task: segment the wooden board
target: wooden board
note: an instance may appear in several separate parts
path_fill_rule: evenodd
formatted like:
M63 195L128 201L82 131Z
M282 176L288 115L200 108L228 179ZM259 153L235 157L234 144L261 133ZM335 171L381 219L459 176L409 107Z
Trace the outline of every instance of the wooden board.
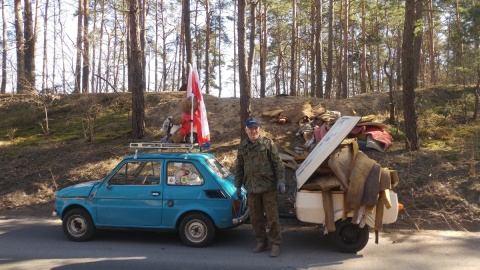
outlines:
M296 172L297 184L297 188L300 189L315 171L337 147L345 138L360 120L362 117L350 116L345 116L338 119L332 127L322 139L316 146L297 170Z

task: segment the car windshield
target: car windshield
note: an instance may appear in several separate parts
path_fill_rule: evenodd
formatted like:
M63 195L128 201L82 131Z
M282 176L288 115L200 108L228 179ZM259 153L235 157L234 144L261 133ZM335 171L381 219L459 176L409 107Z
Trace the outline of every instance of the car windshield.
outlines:
M223 179L225 179L231 175L231 172L216 159L214 158L210 158L206 160L207 163L211 169L213 171L220 177Z

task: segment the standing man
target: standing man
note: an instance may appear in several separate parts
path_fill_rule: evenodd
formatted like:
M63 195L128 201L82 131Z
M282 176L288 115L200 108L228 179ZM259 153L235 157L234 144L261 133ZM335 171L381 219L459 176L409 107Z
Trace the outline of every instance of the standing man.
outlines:
M279 222L277 190L280 194L285 192L285 170L277 149L271 140L260 135L260 130L258 121L254 118L249 118L246 122L246 126L245 130L248 137L238 145L237 160L235 175L235 185L237 188L237 196L241 197L241 188L243 184L246 189L248 196L248 204L250 211L250 219L258 244L253 248L252 252L257 253L268 249L269 240L272 244L270 257L278 257L280 253L280 245L282 241L280 224ZM268 235L264 223L264 213L266 217L268 228Z

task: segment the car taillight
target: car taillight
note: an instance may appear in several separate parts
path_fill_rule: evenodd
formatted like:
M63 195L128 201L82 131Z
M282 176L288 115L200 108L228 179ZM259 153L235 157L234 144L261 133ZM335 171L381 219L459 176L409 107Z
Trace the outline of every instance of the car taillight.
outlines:
M240 213L241 207L241 200L234 200L233 203L232 213L235 215L238 215Z

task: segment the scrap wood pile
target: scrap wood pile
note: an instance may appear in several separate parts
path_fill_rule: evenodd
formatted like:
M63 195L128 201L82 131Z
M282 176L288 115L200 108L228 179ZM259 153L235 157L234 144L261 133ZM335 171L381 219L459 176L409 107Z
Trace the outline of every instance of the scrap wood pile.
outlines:
M291 149L286 147L282 149L286 154L281 154L286 166L294 170L298 169L301 163L315 147L333 125L343 114L338 111L329 111L322 107L318 107L308 111L295 109L289 110L276 109L262 112L262 116L270 118L270 123L285 124L298 124L299 127L294 136L303 138L304 144L298 145ZM389 127L384 124L377 122L375 115L369 115L361 118L359 122L350 132L348 138L354 138L358 144L360 150L365 151L374 150L384 152L388 149L392 142L392 136L385 130ZM353 110L352 115L356 114Z
M373 215L375 219L374 230L381 230L382 226L383 210L391 208L390 190L398 184L399 179L396 171L384 168L374 160L369 158L363 151L370 150L385 152L392 143L392 138L386 130L387 126L383 124L375 122L375 116L369 115L360 119L356 126L352 129L347 137L317 169L304 185L299 189L304 190L322 192L324 199L324 205L332 206L332 191L340 191L345 193L343 218L347 217L348 213L353 210L352 222L364 226L366 215ZM324 110L321 114L313 117L305 115L292 118L282 111L265 112L263 116L272 116L272 122L280 124L297 123L301 126L295 135L303 137L305 144L297 146L292 149L286 148L280 149L286 152L280 154L286 166L296 171L321 139L326 135L329 130L341 116L341 112ZM325 207L326 229L330 232L335 231L332 207Z

